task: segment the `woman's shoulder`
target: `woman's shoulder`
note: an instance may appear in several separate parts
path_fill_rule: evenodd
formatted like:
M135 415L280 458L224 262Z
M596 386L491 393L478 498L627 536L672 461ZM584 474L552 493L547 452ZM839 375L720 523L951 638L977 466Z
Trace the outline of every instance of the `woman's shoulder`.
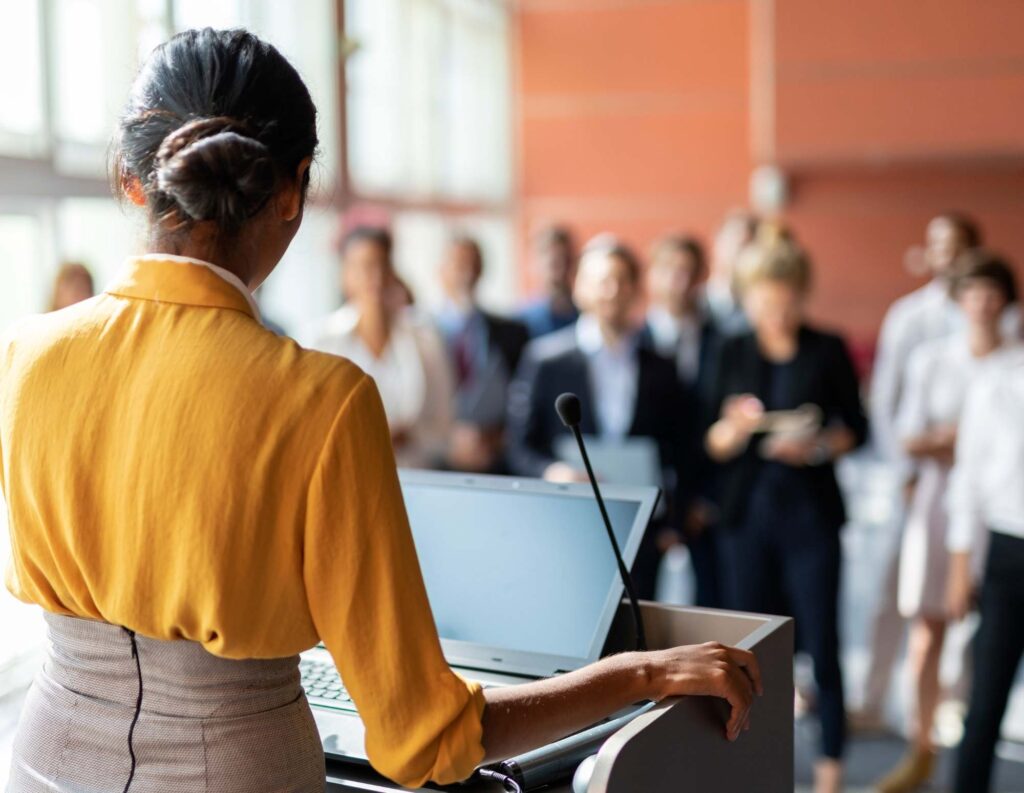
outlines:
M829 356L834 356L838 354L849 356L849 348L845 336L837 330L812 324L804 324L800 330L800 337L801 343L811 349L818 350Z

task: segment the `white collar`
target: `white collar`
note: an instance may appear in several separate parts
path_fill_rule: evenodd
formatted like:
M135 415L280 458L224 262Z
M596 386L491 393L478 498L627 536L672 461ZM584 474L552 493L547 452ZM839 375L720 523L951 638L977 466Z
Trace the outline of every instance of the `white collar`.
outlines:
M151 253L139 256L131 257L131 260L154 261L164 261L177 263L198 265L205 267L240 291L247 301L257 321L261 321L259 308L250 290L239 277L229 270L209 262L190 257L160 253Z
M575 330L577 343L580 349L588 356L594 356L604 351L616 357L627 357L633 354L636 344L636 333L630 333L615 347L609 347L601 331L600 326L596 318L588 314L583 314L577 321Z

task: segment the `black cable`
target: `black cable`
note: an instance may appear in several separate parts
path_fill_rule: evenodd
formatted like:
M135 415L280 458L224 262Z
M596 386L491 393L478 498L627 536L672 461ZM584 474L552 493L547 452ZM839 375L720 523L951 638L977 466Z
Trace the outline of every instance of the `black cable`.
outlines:
M494 769L488 768L478 768L475 775L481 779L497 781L501 783L507 793L523 793L523 789L520 785L514 778Z
M623 558L617 540L611 527L611 522L584 444L581 431L578 424L571 427L576 438L587 473L610 541L614 551L621 578L629 600L635 627L636 647L637 651L647 651L646 637L641 613L630 573L625 566Z
M134 731L140 716L143 697L143 684L140 659L137 645L135 632L126 628L121 628L128 634L131 644L132 657L136 663L138 682L138 692L134 714L128 734L128 747L131 760L130 772L122 793L127 793L133 780L136 768L136 756L134 751L133 740Z

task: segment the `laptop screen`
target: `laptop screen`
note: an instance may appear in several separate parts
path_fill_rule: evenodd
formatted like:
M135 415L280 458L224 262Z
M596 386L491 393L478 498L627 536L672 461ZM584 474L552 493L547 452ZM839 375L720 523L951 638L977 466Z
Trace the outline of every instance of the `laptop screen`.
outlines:
M405 474L403 492L433 614L442 640L522 653L541 654L588 662L597 658L622 593L617 567L594 497L586 489L535 483L535 489L510 487L505 477L476 477L471 485L446 485L433 474L427 483ZM630 499L606 495L606 506L628 566L634 557L650 513L642 498ZM645 489L653 507L653 489Z

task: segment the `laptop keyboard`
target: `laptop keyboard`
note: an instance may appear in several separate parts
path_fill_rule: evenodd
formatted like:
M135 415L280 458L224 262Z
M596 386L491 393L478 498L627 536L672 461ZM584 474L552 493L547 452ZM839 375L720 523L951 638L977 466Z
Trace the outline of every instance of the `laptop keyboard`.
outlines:
M319 705L354 712L358 711L345 687L336 668L333 663L302 659L299 664L301 684L310 702ZM484 690L496 686L491 683L479 683Z
M333 663L302 659L299 664L301 684L310 700L316 700L318 704L340 709L356 712L356 707L344 686L336 668Z

